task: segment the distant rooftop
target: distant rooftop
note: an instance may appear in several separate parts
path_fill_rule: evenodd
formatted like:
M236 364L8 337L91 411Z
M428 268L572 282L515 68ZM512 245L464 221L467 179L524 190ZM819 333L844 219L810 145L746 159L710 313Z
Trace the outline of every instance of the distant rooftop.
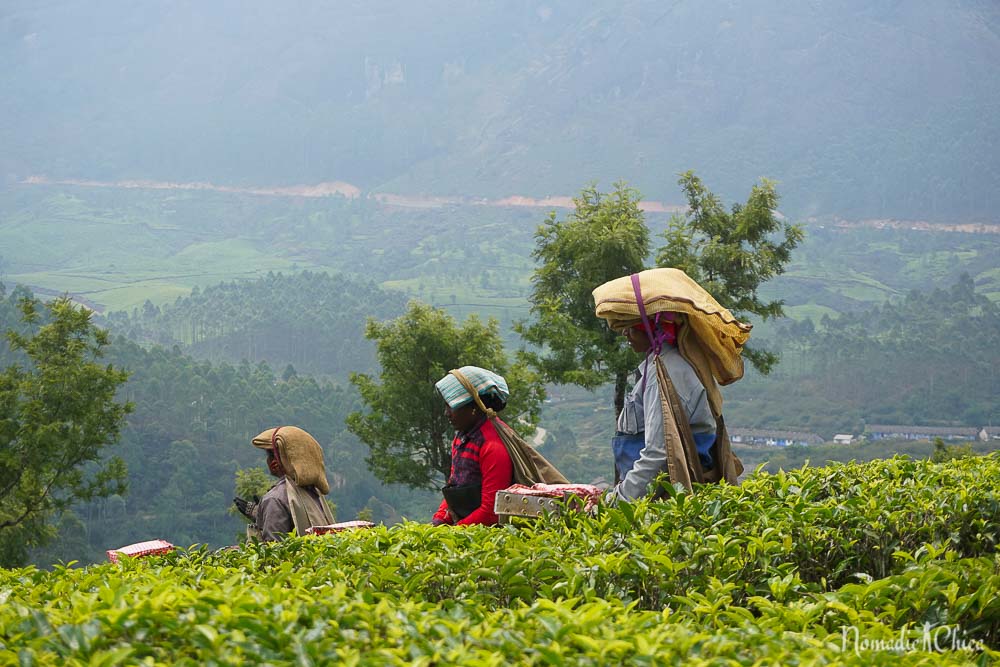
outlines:
M799 442L805 442L809 444L822 444L825 439L813 433L797 431L773 430L763 429L733 428L728 430L731 436L738 436L742 438L782 440L789 440Z
M932 426L914 426L871 424L866 427L866 432L893 435L905 435L948 436L959 436L975 438L983 428L963 426L938 427ZM1000 435L1000 427L984 427L989 436Z

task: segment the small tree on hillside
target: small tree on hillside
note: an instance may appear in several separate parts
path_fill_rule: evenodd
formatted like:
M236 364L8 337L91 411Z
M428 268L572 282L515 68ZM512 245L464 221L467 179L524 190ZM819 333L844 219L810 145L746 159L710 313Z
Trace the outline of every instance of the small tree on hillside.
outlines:
M621 411L629 372L635 368L639 358L594 314L593 289L604 282L642 270L650 251L649 234L639 202L640 194L623 183L616 183L614 192L604 194L589 185L574 200L576 207L566 220L557 222L554 211L536 233L537 247L532 256L542 264L534 272L532 293L529 298L534 322L516 324L516 331L541 351L524 351L522 356L550 382L570 383L592 388L614 381L616 411Z
M133 406L115 402L116 390L127 380L127 372L97 363L108 343L107 333L91 324L89 310L75 307L67 298L60 298L48 305L48 323L43 325L38 301L26 298L19 303L23 322L29 333L6 332L11 351L23 353L23 363L14 363L0 372L0 566L13 566L24 562L30 549L50 541L55 532L52 520L77 502L126 492L126 469L120 457L104 458L104 448L116 441L125 417Z
M783 316L783 302L779 300L763 301L758 292L761 284L782 273L790 260L792 251L804 237L802 227L781 222L777 216L778 197L774 182L765 179L753 187L746 204L733 204L731 212L725 210L718 197L707 189L693 171L683 173L678 182L687 196L689 210L685 216L674 216L663 235L667 242L659 251L656 258L657 266L680 268L701 285L738 318L745 320L752 314L766 319ZM743 354L760 372L767 374L779 360L776 354L748 346Z
M366 374L352 374L351 379L368 409L368 413L354 412L347 417L348 428L370 447L367 463L375 476L387 483L401 483L411 487L430 488L439 487L450 471L451 447L454 432L444 414L445 405L433 384L451 370L468 364L494 370L506 378L511 392L510 401L502 416L506 422L516 427L515 416L534 423L545 392L539 378L522 363L509 363L504 351L497 320L490 318L485 324L473 314L460 325L444 311L413 300L405 314L395 320L380 322L369 319L365 337L375 341L381 371L378 380Z

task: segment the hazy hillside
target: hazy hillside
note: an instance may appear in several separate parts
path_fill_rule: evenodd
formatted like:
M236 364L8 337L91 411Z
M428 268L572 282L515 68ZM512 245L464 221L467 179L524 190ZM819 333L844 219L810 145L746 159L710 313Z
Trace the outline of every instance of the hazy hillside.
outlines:
M532 234L547 215L545 209L495 208L471 205L412 208L385 206L374 201L333 198L290 199L225 193L24 185L0 191L0 280L29 285L42 294L68 293L101 311L141 308L147 299L160 306L187 296L193 286L204 288L226 281L259 278L272 271L290 275L306 269L359 277L445 308L460 319L471 312L497 316L505 328L514 319L526 316L535 241ZM915 289L926 290L950 284L963 273L971 275L979 292L1000 300L1000 233L953 233L904 229L849 228L809 223L805 243L795 251L787 273L765 286L768 298L784 298L793 317L815 317L864 308ZM651 231L658 236L667 226L665 214L646 215Z
M235 363L245 360L253 364L263 361L280 371L290 364L313 375L334 375L345 381L350 372L373 372L376 367L374 346L363 337L368 318L385 319L397 316L405 310L406 299L399 293L380 290L374 283L353 280L343 276L302 272L295 275L269 274L256 281L238 281L209 286L203 291L196 288L189 297L178 298L174 304L161 307L147 301L142 309L111 313L98 323L141 343L154 343L169 347L178 344L188 345L196 357Z
M767 378L749 370L745 379L727 389L728 423L756 427L798 427L831 438L837 432L862 433L865 423L979 427L996 424L1000 410L1000 307L975 291L972 282L967 277L944 289L922 292L912 291L904 298L865 311L822 318L815 326L810 319L800 323L781 321L764 344L782 352L782 362Z
M740 194L761 175L779 179L788 213L995 220L1000 203L1000 122L1000 7L989 0L953 0L935 3L841 1L835 3L644 1L579 3L559 0L458 4L439 1L310 3L126 1L10 0L0 7L0 146L0 182L11 184L36 173L56 178L135 178L271 185L342 180L366 190L480 196L572 194L586 181L624 178L652 197L677 202L676 172L693 167L727 199Z
M241 522L226 513L236 468L261 464L247 439L277 422L303 424L324 442L342 520L367 506L379 520L427 516L432 496L382 486L364 468L365 448L342 424L360 400L342 378L375 362L361 329L365 316L393 317L412 296L462 318L471 313L498 317L510 350L520 345L510 324L527 316L537 228L548 208L506 205L509 195L554 199L622 179L650 200L679 205L678 172L691 169L728 205L742 201L761 176L777 179L782 213L807 231L784 274L765 284L763 297L785 300L788 320L755 324L754 340L786 355L770 378L752 376L725 392L730 426L810 429L825 435L877 421L923 424L997 424L1000 272L1000 8L996 0L778 2L670 0L521 0L478 2L190 0L4 0L0 10L0 331L13 323L19 284L42 296L66 293L97 311L118 335L108 359L133 371L122 395L137 404L118 449L130 465L131 495L82 505L61 527L65 552L90 553L162 532L179 541L228 541ZM611 403L603 393L558 387L545 407L546 455L578 480L607 472ZM645 216L656 246L670 214L659 208Z

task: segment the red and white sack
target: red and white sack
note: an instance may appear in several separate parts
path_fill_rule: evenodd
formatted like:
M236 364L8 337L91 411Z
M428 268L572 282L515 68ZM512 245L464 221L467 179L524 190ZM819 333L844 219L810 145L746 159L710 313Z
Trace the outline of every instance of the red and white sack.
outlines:
M137 558L152 555L168 553L175 549L174 545L163 540L153 540L133 544L116 549L106 551L107 556L110 561L117 564L121 555Z

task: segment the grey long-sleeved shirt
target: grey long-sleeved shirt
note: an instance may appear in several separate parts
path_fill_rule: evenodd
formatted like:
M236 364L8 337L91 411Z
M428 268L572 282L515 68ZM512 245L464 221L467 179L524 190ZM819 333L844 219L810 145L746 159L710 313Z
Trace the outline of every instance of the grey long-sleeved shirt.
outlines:
M274 484L262 498L258 507L256 523L261 533L261 538L266 541L272 541L282 539L294 529L285 486L286 478L282 477L278 482Z
M649 358L647 363L641 364L638 369L638 378L632 390L626 397L624 409L618 420L618 432L633 434L644 432L645 445L631 470L620 483L609 491L607 497L609 502L630 501L645 496L649 491L649 486L658 475L667 471L662 409L660 404L658 380L653 358ZM693 434L715 434L716 424L709 405L706 392L693 368L674 347L665 346L660 355L687 415ZM643 390L643 373L644 367L648 376Z
M282 477L262 498L258 507L256 525L261 534L261 540L270 541L283 539L286 535L294 530L294 524L289 505L286 487L287 477ZM305 487L310 496L319 504L323 503L315 487Z

